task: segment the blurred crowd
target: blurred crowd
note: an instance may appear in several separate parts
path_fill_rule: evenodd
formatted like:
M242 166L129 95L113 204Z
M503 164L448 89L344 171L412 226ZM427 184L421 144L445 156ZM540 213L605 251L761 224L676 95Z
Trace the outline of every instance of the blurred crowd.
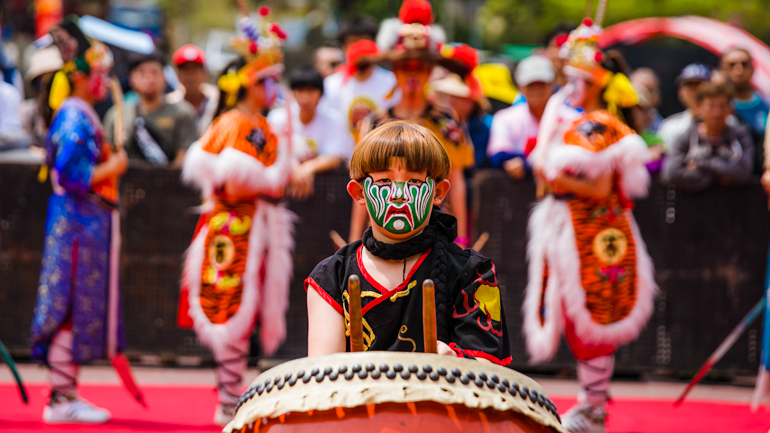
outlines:
M723 53L718 66L690 63L676 78L679 100L686 110L663 119L658 111L662 101L659 77L647 66L631 71L619 53L614 52L620 70L628 76L638 96L638 105L625 112L626 122L643 137L649 148L651 160L647 168L665 182L693 192L717 184L740 184L764 172L764 142L769 109L766 100L751 86L754 67L749 51L737 47ZM399 71L383 67L394 64L381 57L377 45L378 23L366 16L355 16L341 23L336 41L327 42L316 49L310 62L284 73L284 80L291 92L284 92L273 110L266 114L274 128L283 128L291 115L295 142L296 165L289 192L292 199L302 200L313 192L314 175L337 168L349 158L368 118L384 111L397 118L402 105L402 89L409 83L399 83ZM535 146L539 123L549 98L567 83L559 48L573 27L559 24L549 33L535 54L518 62L513 69L502 63L479 64L478 57L467 62L481 87L475 90L468 80L439 65L429 72L425 95L430 107L450 114L458 130L446 134L461 134L474 153L452 163L463 168L466 179L478 168L502 169L513 179L520 180L533 176L527 157ZM126 149L130 160L179 167L186 149L208 129L221 105L216 80L207 73L205 51L193 45L184 45L168 58L165 53L131 54L127 61L128 76L123 114ZM45 137L52 114L48 104L48 91L54 74L63 64L57 48L50 46L35 51L23 76L0 50L0 161L22 153L42 159ZM114 142L115 109L102 110L107 141ZM763 176L763 183L770 189L770 174ZM24 100L24 79L31 92ZM169 79L169 66L176 75ZM564 112L575 111L565 105Z

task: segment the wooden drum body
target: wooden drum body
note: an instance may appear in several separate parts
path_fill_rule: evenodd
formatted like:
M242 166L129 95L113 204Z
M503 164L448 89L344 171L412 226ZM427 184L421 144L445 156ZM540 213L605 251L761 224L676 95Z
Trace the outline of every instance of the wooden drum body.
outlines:
M234 419L223 432L274 432L350 433L367 432L390 433L471 432L496 433L568 433L561 425L557 410L535 381L511 369L477 361L433 354L390 352L359 352L298 359L280 365L261 374L242 396Z

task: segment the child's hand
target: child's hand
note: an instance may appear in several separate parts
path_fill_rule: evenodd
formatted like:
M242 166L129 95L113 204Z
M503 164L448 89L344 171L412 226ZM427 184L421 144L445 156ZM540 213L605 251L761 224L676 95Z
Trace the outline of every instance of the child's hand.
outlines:
M437 346L438 354L442 355L451 356L456 356L456 355L455 351L450 348L447 344L439 340Z

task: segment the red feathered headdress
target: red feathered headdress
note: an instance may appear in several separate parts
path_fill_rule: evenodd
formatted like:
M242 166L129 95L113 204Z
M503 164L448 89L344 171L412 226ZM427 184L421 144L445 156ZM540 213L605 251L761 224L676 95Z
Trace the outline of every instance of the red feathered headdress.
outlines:
M394 61L411 58L434 62L437 58L437 52L445 40L445 35L442 29L433 23L434 18L431 4L425 0L404 0L399 11L399 17L385 20L380 27L380 31L377 37L377 43L381 50L389 60Z
M399 11L399 19L406 24L412 24L417 23L426 26L431 25L433 21L432 5L426 0L405 0L402 5Z

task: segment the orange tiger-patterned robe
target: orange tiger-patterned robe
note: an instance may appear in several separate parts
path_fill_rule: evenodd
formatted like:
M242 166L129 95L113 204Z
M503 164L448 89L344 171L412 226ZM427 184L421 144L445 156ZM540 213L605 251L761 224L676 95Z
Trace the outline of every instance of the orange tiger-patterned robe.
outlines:
M605 199L595 199L558 191L538 204L530 219L529 268L530 279L524 304L525 330L529 352L535 361L543 361L553 356L558 345L558 336L563 331L574 354L578 359L587 359L612 353L618 345L625 344L636 338L652 312L652 300L657 289L653 278L652 265L631 213L632 202L628 199L645 195L649 177L643 163L647 160L647 149L640 137L607 111L593 111L575 121L563 135L563 141L548 152L544 169L548 178L553 178L560 172L591 179L611 175L613 179L613 190Z
M183 281L183 291L178 323L193 325L202 344L214 348L249 336L258 317L261 324L261 339L266 352L274 352L285 337L285 313L288 306L288 287L291 271L293 216L282 204L276 204L273 199L281 196L288 182L291 168L290 145L285 146L283 153L279 152L279 138L271 130L265 118L231 110L218 117L203 137L188 151L183 168L183 179L201 189L211 208L201 219L186 260Z

